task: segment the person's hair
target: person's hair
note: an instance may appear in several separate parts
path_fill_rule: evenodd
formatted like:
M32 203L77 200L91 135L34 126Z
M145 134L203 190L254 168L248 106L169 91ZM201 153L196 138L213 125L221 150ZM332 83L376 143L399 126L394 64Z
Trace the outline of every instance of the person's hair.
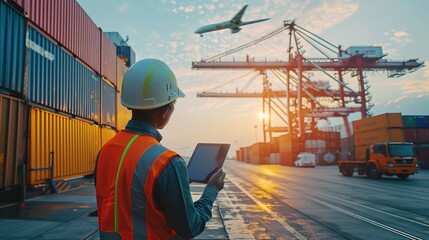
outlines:
M174 101L167 104L157 108L151 109L144 109L146 110L140 109L131 109L132 111L132 119L136 119L144 121L146 121L150 120L150 118L158 112L161 111L163 111L168 108L173 104L176 102Z

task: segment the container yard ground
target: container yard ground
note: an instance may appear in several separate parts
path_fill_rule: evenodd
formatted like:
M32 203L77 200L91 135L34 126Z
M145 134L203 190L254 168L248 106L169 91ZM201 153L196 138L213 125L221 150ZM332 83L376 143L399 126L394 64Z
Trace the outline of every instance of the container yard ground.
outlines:
M374 196L379 192L374 186L383 185L387 190L393 187L401 189L405 193L411 191L415 193L417 199L424 199L429 193L426 186L429 179L429 170L421 169L418 175L411 176L408 180L402 181L394 177L384 177L380 180L374 180L363 177L346 178L339 173L337 166L316 166L316 168L300 168L276 165L259 165L227 160L225 167L226 174L225 187L219 194L213 208L213 218L207 223L205 231L195 239L355 239L363 233L352 229L363 229L369 225L365 222L355 221L346 214L333 211L319 204L329 200L323 199L316 202L310 202L324 194L317 193L309 199L300 197L302 192L306 196L320 190L318 184L327 184L327 189L341 189L349 191L348 184L358 184L364 186L364 193L369 188L375 190L366 196ZM24 203L6 206L0 206L0 239L99 239L97 217L92 217L90 213L96 209L95 189L93 182L87 181L84 185L69 191L29 198ZM204 189L204 185L192 184L191 189L193 200L198 199ZM391 219L393 213L406 212L404 219L414 212L411 205L401 210L394 210L387 218ZM392 237L388 231L382 233L378 232L379 239L399 239L397 235ZM424 211L420 211L423 207L418 200L411 199L418 209L421 216L425 216ZM347 225L338 228L332 221L337 221L342 222L347 221ZM252 185L249 179L253 179L265 189ZM390 200L393 205L396 201L401 202L404 196ZM284 187L275 195L268 189L274 190L280 187ZM281 175L282 180L272 181L277 174ZM338 209L343 203L337 202L333 208ZM418 234L419 230L410 229L410 233ZM336 194L326 190L326 195ZM360 209L365 201L360 199ZM417 226L414 219L414 224L406 227ZM379 195L380 199L388 195ZM320 219L316 217L311 215L320 215ZM418 223L426 226L429 223ZM372 201L370 197L363 198ZM366 218L376 218L370 215ZM389 219L384 224L390 224ZM376 232L381 230L375 227ZM377 219L381 214L376 214Z
M95 188L92 182L87 182L87 184L75 189L65 192L41 196L30 199L21 204L7 205L0 206L0 231L2 239L99 239L98 228L98 218L90 215L96 208ZM219 212L218 206L215 202L213 210L213 217L211 221L207 223L205 231L195 239L228 239ZM204 189L204 185L192 185L191 189L194 200L198 199Z

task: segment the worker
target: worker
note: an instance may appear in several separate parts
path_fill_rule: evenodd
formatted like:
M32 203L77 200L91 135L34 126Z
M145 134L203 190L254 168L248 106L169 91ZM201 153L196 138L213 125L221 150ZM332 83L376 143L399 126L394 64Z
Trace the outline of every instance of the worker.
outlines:
M203 231L206 223L212 218L211 209L219 191L223 189L225 174L221 168L209 180L200 198L196 202L192 200L186 163L177 153L160 144L162 137L157 129L163 129L168 122L173 112L176 99L184 97L184 93L178 88L175 73L163 62L156 59L144 59L133 64L124 77L120 100L123 105L132 111L132 118L123 130L105 144L98 155L96 169L96 193L100 234L100 239L168 239L180 237L187 239L193 238Z

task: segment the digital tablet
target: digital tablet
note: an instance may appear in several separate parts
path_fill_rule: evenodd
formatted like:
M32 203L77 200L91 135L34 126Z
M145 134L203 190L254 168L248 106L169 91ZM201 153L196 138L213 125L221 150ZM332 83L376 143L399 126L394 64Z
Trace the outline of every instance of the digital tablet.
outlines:
M192 182L203 183L207 183L210 177L218 170L222 167L229 149L230 144L209 143L198 143L189 161L187 166L189 175L189 181Z

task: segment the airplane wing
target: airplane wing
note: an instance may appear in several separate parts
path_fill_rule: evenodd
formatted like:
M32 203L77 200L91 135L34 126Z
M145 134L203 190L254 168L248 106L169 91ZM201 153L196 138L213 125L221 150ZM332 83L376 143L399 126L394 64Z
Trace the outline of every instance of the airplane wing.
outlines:
M231 20L231 22L238 24L241 22L241 18L242 18L245 12L248 5L245 5Z

